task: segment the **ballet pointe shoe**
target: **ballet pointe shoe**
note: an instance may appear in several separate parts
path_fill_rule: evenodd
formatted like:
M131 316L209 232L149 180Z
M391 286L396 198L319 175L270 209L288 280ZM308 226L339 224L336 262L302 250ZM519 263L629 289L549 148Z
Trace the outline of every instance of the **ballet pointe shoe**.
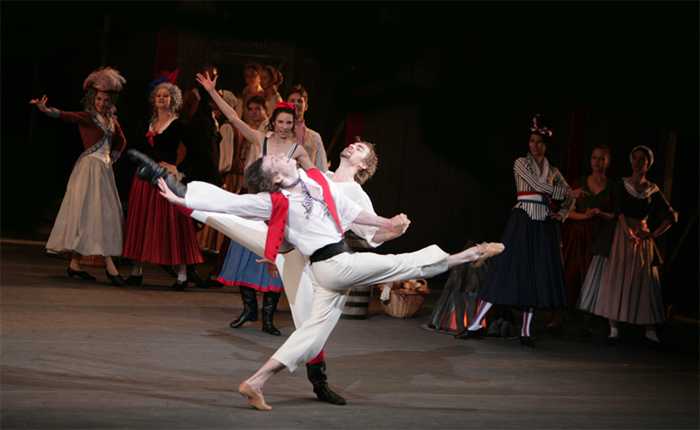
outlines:
M499 254L503 251L505 247L502 243L498 243L494 242L488 243L484 242L484 243L475 245L479 251L483 255L476 260L470 263L470 267L475 269L480 267L487 259L495 256Z
M266 404L262 393L259 395L244 381L238 388L239 393L243 396L249 401L252 406L259 410L268 411L272 409L269 405Z
M179 197L184 198L186 191L186 187L182 184L164 168L160 166L157 162L146 155L134 149L128 149L127 154L132 161L138 165L136 172L136 176L140 179L149 182L157 188L158 186L157 182L159 178L163 178L171 191Z

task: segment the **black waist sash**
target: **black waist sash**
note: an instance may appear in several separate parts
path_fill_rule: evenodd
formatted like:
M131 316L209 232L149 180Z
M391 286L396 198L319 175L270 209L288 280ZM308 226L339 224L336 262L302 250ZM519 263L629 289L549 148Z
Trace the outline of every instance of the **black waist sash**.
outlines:
M352 253L352 249L342 240L339 242L327 245L315 251L310 257L311 263L323 261L345 252Z

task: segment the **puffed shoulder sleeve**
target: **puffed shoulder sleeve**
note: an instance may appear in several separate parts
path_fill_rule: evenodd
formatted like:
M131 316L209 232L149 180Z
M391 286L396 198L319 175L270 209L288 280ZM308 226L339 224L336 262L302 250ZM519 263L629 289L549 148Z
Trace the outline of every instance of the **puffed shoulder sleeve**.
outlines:
M652 195L652 203L663 220L669 220L673 222L673 223L677 223L678 219L678 213L671 207L666 198L660 190Z

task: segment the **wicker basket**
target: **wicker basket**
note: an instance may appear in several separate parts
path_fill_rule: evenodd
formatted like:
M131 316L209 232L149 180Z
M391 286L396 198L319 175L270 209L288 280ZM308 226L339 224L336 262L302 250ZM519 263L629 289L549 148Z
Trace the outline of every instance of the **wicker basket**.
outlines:
M430 289L412 290L395 287L391 289L389 301L381 301L382 307L389 316L400 318L410 318L420 309L430 291ZM383 290L383 284L378 287ZM419 280L426 284L426 280ZM395 284L401 285L398 282Z

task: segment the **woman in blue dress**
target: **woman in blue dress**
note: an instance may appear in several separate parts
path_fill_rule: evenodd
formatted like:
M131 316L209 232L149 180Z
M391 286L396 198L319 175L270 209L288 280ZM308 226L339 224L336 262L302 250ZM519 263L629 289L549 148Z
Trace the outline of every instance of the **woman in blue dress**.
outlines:
M258 315L257 291L263 292L262 317L262 330L273 335L281 335L280 331L273 325L273 318L281 293L284 289L275 265L264 261L263 257L257 255L232 240L225 262L218 279L223 284L239 286L243 303L243 312L237 319L230 323L231 328L240 328L248 321L253 322L257 321ZM288 158L296 159L299 166L305 170L315 168L304 148L296 142L294 132L295 110L289 103L281 102L275 108L264 133L249 127L216 91L217 76L212 79L207 75L197 74L197 80L210 95L230 123L239 130L245 139L251 143L249 159L251 161L268 154L286 154Z

